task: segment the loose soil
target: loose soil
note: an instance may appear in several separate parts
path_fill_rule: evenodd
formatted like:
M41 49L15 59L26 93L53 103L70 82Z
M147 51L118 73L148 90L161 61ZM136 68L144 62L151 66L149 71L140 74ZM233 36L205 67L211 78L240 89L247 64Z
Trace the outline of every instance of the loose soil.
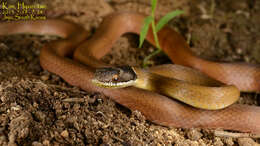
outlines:
M52 36L20 35L0 36L0 141L0 145L32 145L36 146L61 145L169 145L187 146L209 145L224 146L239 145L243 146L258 145L260 139L242 138L223 138L214 136L212 130L202 129L192 129L170 128L157 125L150 122L138 111L132 111L114 102L100 93L91 93L69 85L58 76L42 69L39 63L39 49L47 42L56 38ZM172 10L179 9L184 10L185 14L172 20L169 25L178 31L186 38L194 53L206 59L222 61L238 61L254 63L260 63L260 0L228 0L224 1L184 0L180 1L174 0L158 1L156 16L157 20ZM92 32L97 28L105 15L115 11L134 11L149 14L150 8L149 0L77 0L73 1L55 0L48 0L47 5L47 17L52 18L62 17L79 23ZM121 37L113 47L113 51L102 59L107 63L119 65L130 65L141 66L143 58L156 49L146 42L143 48L138 49L138 35L127 34ZM252 105L260 105L260 95L256 93L243 93L238 103ZM149 66L171 62L165 54L161 53L149 62Z

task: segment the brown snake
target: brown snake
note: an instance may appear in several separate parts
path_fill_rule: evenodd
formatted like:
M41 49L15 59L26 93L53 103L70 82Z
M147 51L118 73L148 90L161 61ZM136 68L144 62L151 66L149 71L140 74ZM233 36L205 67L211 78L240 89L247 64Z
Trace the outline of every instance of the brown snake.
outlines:
M246 105L234 104L224 109L211 111L207 110L197 109L175 101L162 95L133 87L129 87L115 90L98 87L92 84L93 73L96 68L108 66L99 60L99 59L109 52L115 41L123 34L127 32L139 33L145 16L137 13L113 13L106 17L101 25L92 37L86 41L89 34L84 28L74 23L63 20L32 21L0 23L0 34L4 35L20 33L46 34L57 35L63 38L59 40L48 43L41 49L40 59L40 63L43 68L60 76L66 81L72 85L77 86L87 91L94 92L100 92L121 104L133 110L137 110L141 112L151 121L158 124L173 127L192 128L190 127L209 128L217 128L241 131L260 134L260 108L256 106L250 106ZM158 34L160 44L164 51L174 63L192 67L197 69L205 73L211 77L229 85L234 85L242 91L260 91L260 68L253 65L229 63L217 63L201 59L192 54L184 38L172 29L168 27L164 27ZM147 40L154 45L151 29L148 33ZM73 55L75 61L66 57Z

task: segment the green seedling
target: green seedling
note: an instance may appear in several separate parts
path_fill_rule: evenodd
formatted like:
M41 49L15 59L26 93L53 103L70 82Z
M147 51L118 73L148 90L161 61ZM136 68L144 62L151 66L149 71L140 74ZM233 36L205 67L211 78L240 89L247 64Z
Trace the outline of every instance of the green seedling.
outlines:
M151 25L152 30L155 42L157 49L158 50L156 50L144 58L143 65L143 67L145 67L149 64L147 62L154 56L161 52L162 49L161 48L158 40L157 33L160 29L164 27L164 25L168 23L170 20L179 15L183 13L183 11L179 10L177 10L170 12L160 19L156 25L155 22L155 11L157 3L157 0L151 0L151 15L146 17L144 21L144 23L141 29L139 41L139 48L141 48L150 26Z

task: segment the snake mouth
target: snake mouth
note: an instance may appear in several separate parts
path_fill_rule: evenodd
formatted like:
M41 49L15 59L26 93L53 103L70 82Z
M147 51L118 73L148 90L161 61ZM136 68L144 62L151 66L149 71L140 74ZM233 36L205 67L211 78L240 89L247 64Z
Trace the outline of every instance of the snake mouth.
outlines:
M98 86L100 87L107 88L122 88L134 85L135 81L133 80L132 80L125 82L102 82L96 79L92 79L92 83L93 83Z
M93 81L91 82L100 87L109 88L121 88L130 86L134 85L137 79L137 76L135 72L132 67L128 66L123 66L121 67L109 67L96 69L96 71L92 80Z

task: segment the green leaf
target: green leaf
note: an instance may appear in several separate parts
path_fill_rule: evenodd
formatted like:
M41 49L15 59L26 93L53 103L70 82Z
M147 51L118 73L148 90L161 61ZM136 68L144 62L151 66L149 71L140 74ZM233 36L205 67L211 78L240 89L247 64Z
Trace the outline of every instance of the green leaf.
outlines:
M142 45L147 34L149 27L149 26L153 20L153 17L151 16L149 16L144 19L144 23L141 29L139 40L139 47L140 49Z
M177 16L183 13L184 12L180 10L177 10L173 11L167 14L159 20L159 21L156 26L156 32L157 32L166 24L172 19Z
M152 11L153 14L155 11L156 6L157 4L157 0L153 0L151 1L152 7L151 5Z

